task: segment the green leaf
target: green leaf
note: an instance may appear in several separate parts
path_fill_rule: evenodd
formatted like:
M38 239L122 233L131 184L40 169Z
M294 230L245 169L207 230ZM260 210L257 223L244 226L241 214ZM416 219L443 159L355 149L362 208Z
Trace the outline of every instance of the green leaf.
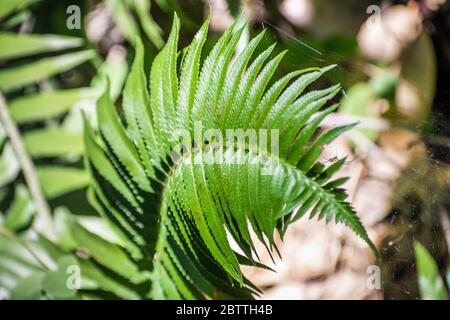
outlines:
M99 266L96 262L91 259L81 258L75 261L71 261L70 265L79 267L81 278L81 289L85 291L93 290L98 291L100 290L110 292L123 299L138 299L141 297L133 289L129 288L129 284L125 283L121 277L117 279L109 272L105 272L104 268ZM57 231L57 239L58 246L44 238L40 239L49 252L54 252L53 259L58 260L62 258L67 258L67 253L60 248L63 247L66 252L80 249L71 234L71 227L74 222L70 212L64 208L56 208L54 215L54 224ZM93 228L91 232L95 232L107 241L113 237L105 225L98 221L99 217L82 217L77 220L84 226ZM76 267L69 269L60 267L58 271L61 272L61 281L58 282L63 285L68 281L76 286L76 278L72 277L77 275ZM68 288L63 288L59 285L57 286L66 292ZM71 295L74 290L69 290ZM91 224L95 221L94 225Z
M227 0L228 9L233 17L237 18L240 12L240 0Z
M162 30L150 15L150 1L142 0L131 0L131 3L136 11L143 29L148 38L152 41L155 46L159 49L164 45L164 41L161 36Z
M42 280L42 289L45 290L46 294L55 299L66 299L74 297L76 294L78 289L81 288L81 275L80 267L77 261L74 257L70 256L64 256L59 258L57 262L57 270L49 272ZM80 287L76 287L79 285Z
M4 147L0 157L0 186L3 186L15 180L20 170L19 164L13 149L9 141Z
M154 175L154 170L151 161L152 157L155 161L158 157L157 146L157 142L151 120L152 116L150 112L149 97L147 90L147 82L143 73L144 57L143 46L139 38L136 42L136 51L135 60L133 64L131 72L127 80L123 95L123 104L124 112L128 127L127 130L136 142L139 155L143 162L145 169L150 176Z
M51 261L45 254L40 247L31 241L23 239L21 236L16 235L0 226L0 286L9 290L13 289L17 284L20 279L26 278L36 273L46 271L41 262L42 261L50 265ZM40 260L36 260L38 256Z
M167 12L171 12L171 13L175 11L175 6L176 6L173 0L155 0L155 1L161 8Z
M0 53L0 60L13 59L39 53L55 51L82 46L82 39L72 37L52 35L22 34L2 32L4 33L0 33L0 47L2 47L2 51Z
M176 61L177 53L177 44L179 29L179 18L175 15L171 32L166 45L163 50L159 53L155 59L151 69L150 93L151 99L155 130L160 139L169 139L170 132L173 132L175 123L175 106L178 88L177 87ZM166 120L159 119L163 116Z
M118 158L120 162L131 175L133 179L142 189L147 191L151 190L151 187L145 173L145 169L140 162L139 158L139 154L135 147L131 142L128 137L125 130L120 122L114 106L110 100L107 93L110 90L106 89L105 93L98 99L97 115L101 132L110 147L119 155Z
M89 88L78 88L76 89L72 89L39 93L34 95L24 96L13 100L9 103L11 115L16 122L20 124L37 121L45 120L59 115L66 112L76 104L84 100L90 100L96 97L97 95L96 91Z
M2 0L2 4L0 7L0 19L16 11L23 9L32 4L41 0Z
M45 277L45 272L36 272L36 273L21 279L17 283L17 284L11 291L11 297L10 295L11 300L39 300L44 298L42 284L43 280Z
M86 149L86 166L92 176L91 203L112 225L127 249L139 263L148 266L152 276L151 299L250 299L259 291L241 272L240 263L260 266L257 261L256 241L261 241L270 254L276 250L275 232L283 235L289 225L308 213L311 217L344 223L358 234L378 256L377 250L350 204L345 201L347 195L341 187L342 179L332 180L333 175L344 162L326 168L317 161L323 146L351 127L340 127L317 137L315 133L323 119L337 107L326 105L340 90L339 86L303 94L306 88L334 66L295 71L277 81L266 91L267 86L283 54L270 59L274 45L262 51L256 58L252 56L264 34L250 41L248 47L232 59L245 27L234 24L223 34L201 64L202 48L207 31L207 22L202 27L179 62L177 51L179 21L175 14L170 36L165 46L153 61L148 82L143 59L143 46L139 40L135 41L136 55L123 95L123 119L109 97L108 85L97 103L98 134L86 121L84 138ZM261 132L269 133L263 146L252 143L252 133L258 138ZM237 254L232 248L230 238L235 241L244 254ZM98 261L103 265L113 269L112 261ZM271 128L284 134L271 135ZM313 118L323 105L326 109ZM278 143L283 149L270 148ZM146 84L150 83L150 96L147 91ZM83 233L73 232L74 237ZM106 257L105 253L94 258Z
M89 176L86 170L68 167L48 166L47 167L39 166L37 169L38 178L45 195L48 199L52 199L73 191L86 187L89 182Z
M199 67L201 51L206 39L210 17L208 19L202 26L195 36L192 43L189 47L184 60L180 80L180 90L177 101L177 126L184 127L189 125L190 114L193 107L199 72Z
M417 267L419 287L421 298L425 300L446 300L448 299L444 284L440 276L437 264L436 263L433 258L423 245L418 242L416 242L414 246Z
M86 250L97 262L129 280L134 283L138 283L144 280L136 265L119 246L109 242L98 236L88 231L76 222L71 223L71 233L73 238L77 244L77 247Z
M350 88L343 99L339 110L344 113L359 117L374 118L379 118L381 113L371 106L376 99L387 99L389 101L394 99L396 87L399 81L398 76L389 71L384 70L367 82L361 82L357 83ZM368 138L373 141L378 137L379 130L365 128L361 128L360 131Z
M30 19L31 15L32 15L30 10L25 9L14 14L3 23L3 27L6 31L7 30L14 28L23 23L27 20Z
M119 281L114 280L111 276L102 272L95 264L88 260L80 260L80 264L81 272L83 279L91 281L95 283L96 287L91 289L97 289L102 290L113 293L118 297L127 300L135 300L140 299L140 295Z
M15 191L13 203L11 205L8 209L4 223L4 227L12 231L17 231L26 226L30 223L35 213L35 209L27 189L22 185L18 185Z
M0 71L0 90L7 92L18 89L24 86L34 84L39 81L55 75L73 68L95 57L95 51L91 50L86 50L78 52L66 54L49 58L44 58L35 62L16 67L7 68Z
M57 242L62 249L67 250L71 250L75 249L77 244L72 236L71 232L71 228L72 220L70 211L66 208L62 207L59 207L54 210L53 217L53 223L54 231L56 236Z
M77 133L72 133L60 128L51 128L47 129L39 129L28 132L23 135L24 144L28 153L33 157L46 157L70 155L79 155L83 153L83 146L82 135Z
M128 10L128 5L127 1L117 0L106 0L105 2L111 11L114 20L117 25L127 40L133 43L135 39L139 36L139 29L132 15Z
M120 246L123 247L123 244L120 238L119 239L109 224L105 220L100 217L92 216L81 216L77 218L78 223L82 226L87 230L99 236L107 241Z
M91 83L91 87L95 89L96 93L96 97L98 97L98 93L102 91L106 84L105 81L109 79L110 87L110 97L112 101L116 101L120 95L122 91L123 87L128 71L128 65L125 57L120 57L118 56L116 57L107 58L107 60L101 64L97 71L97 75L92 79Z

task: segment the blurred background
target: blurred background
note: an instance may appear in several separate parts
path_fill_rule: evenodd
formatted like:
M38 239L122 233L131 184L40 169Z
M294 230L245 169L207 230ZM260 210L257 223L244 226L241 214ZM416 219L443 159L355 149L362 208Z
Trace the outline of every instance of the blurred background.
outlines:
M345 90L337 100L341 107L323 123L324 129L357 120L361 125L327 147L321 160L325 164L346 157L345 167L337 174L351 177L345 184L358 215L382 254L381 269L374 269L375 261L365 244L343 226L305 220L291 226L279 247L283 258L272 262L269 256L260 257L278 272L245 267L245 275L264 291L262 298L273 299L405 299L446 298L450 281L450 32L450 4L447 0L399 1L352 0L106 0L102 1L84 0L1 0L0 5L0 89L5 100L0 131L0 223L5 230L19 236L45 229L45 217L75 216L84 227L95 233L103 233L96 210L89 205L87 187L90 180L83 167L82 109L95 125L95 100L106 76L111 80L111 97L117 102L133 58L133 43L136 35L143 38L146 49L146 67L149 72L153 58L165 43L175 11L181 19L180 49L188 45L208 13L212 13L210 33L204 48L208 51L223 31L236 19L246 19L250 22L237 51L243 49L250 38L266 28L260 51L277 41L276 53L289 49L278 71L279 75L298 69L336 64L336 68L318 83L318 87L340 82ZM9 292L27 273L26 269L16 277L9 275L6 260L7 244L0 236L0 298L8 298ZM38 184L35 191L25 173L30 169ZM21 141L23 149L17 150L17 140ZM31 36L24 40L18 34Z

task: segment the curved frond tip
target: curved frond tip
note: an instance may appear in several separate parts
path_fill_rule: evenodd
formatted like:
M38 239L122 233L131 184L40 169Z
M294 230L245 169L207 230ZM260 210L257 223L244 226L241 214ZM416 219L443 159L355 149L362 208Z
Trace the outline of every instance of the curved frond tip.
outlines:
M349 203L345 201L347 195L341 187L345 179L332 180L333 175L345 162L341 160L326 167L317 161L324 146L354 125L343 126L316 136L320 122L337 107L328 103L341 91L339 86L308 92L306 88L334 66L293 72L276 81L272 79L284 53L271 57L274 46L254 55L264 33L254 38L232 63L234 52L243 30L233 25L225 32L202 62L202 50L208 31L208 21L204 23L185 52L180 69L177 71L179 19L175 16L169 40L154 60L148 80L144 68L143 46L137 38L135 59L123 93L123 119L117 112L106 90L97 102L98 134L88 127L85 133L87 163L92 175L97 207L106 218L111 220L120 234L127 239L128 249L141 251L140 257L150 263L153 273L151 295L155 299L183 299L250 298L259 291L242 275L240 264L260 266L254 241L261 241L270 252L276 250L275 233L283 235L288 225L304 215L343 223L354 230L377 253L363 226ZM230 245L230 237L238 244L240 250Z

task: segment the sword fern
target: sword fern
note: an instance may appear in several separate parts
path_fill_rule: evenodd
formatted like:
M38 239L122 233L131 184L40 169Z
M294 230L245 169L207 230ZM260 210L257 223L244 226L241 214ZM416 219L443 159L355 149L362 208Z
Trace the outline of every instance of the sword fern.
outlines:
M337 106L327 104L340 90L339 86L303 93L306 88L332 67L291 72L268 86L284 54L270 58L273 45L251 60L264 32L254 38L231 64L231 59L244 27L231 26L221 37L201 64L201 53L208 31L208 20L204 23L180 60L177 49L179 21L175 15L170 36L164 48L155 58L150 72L149 91L144 64L143 46L137 38L135 59L123 93L123 118L118 114L106 90L97 103L98 133L93 130L86 120L85 141L87 166L93 177L91 199L96 208L108 219L126 242L126 247L143 268L152 269L152 287L150 295L154 299L250 298L259 290L244 277L240 269L241 263L265 267L258 262L251 230L270 252L276 249L274 235L277 230L282 236L288 225L306 214L343 223L351 228L377 252L351 206L345 200L347 196L341 186L346 179L331 180L332 176L344 163L342 159L326 167L317 161L323 147L345 131L352 128L354 124L332 129L317 137L316 131L320 123ZM251 143L226 136L229 129L273 130L279 134L267 138L269 144L278 143L277 152L255 148ZM173 133L181 129L195 138L183 143L173 138ZM225 136L223 141L205 133L211 128ZM199 121L205 136L195 139ZM241 254L231 247L230 237L240 246Z

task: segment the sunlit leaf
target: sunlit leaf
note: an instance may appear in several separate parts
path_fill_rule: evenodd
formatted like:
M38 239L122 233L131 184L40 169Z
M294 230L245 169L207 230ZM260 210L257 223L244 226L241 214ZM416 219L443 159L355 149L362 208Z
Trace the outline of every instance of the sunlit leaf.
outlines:
M99 263L112 270L123 277L137 283L144 279L141 275L137 267L123 250L123 249L116 245L107 241L86 229L76 222L71 223L71 233L73 238L77 244L78 248L81 248L85 250Z
M161 35L162 34L162 30L154 20L150 14L150 1L142 0L130 0L135 9L139 17L142 26L147 36L154 44L158 49L163 46L164 42Z
M233 59L238 44L247 25L235 23L224 33L204 58L200 59L207 32L208 20L201 28L179 62L178 36L180 23L175 15L171 32L164 48L155 58L150 71L144 69L143 46L137 38L135 60L124 89L122 107L119 112L111 99L108 85L97 102L98 133L86 120L84 135L86 150L86 164L92 176L91 204L115 227L115 231L140 250L142 258L137 258L152 269L151 297L155 299L178 299L251 298L259 291L242 274L240 264L258 265L255 241L261 241L271 255L276 249L275 232L283 235L287 227L304 215L342 223L349 227L366 242L378 257L378 252L350 204L345 201L347 194L340 187L342 180L332 180L333 174L343 165L342 161L326 167L317 161L323 147L352 126L339 127L318 135L319 124L337 106L327 104L341 90L338 85L325 90L303 93L306 88L334 66L301 70L291 73L267 87L283 55L271 58L274 45L252 57L264 33L255 38ZM231 129L260 132L273 130L283 133L279 135L281 150L261 149L248 141L232 135L216 138ZM231 236L244 254L236 253L230 243ZM177 131L188 136L180 146ZM215 135L203 136L206 130L215 130ZM104 263L111 268L110 262ZM314 116L323 107L323 111Z
M59 258L57 262L57 270L49 272L42 280L42 288L49 297L55 299L67 299L76 296L77 290L81 288L81 275L80 267L77 261L74 257L70 256L64 256ZM80 287L77 287L78 284Z
M416 258L418 276L419 288L422 299L427 300L446 300L448 299L445 287L442 279L439 273L438 267L436 263L433 258L423 245L416 241L414 247Z
M4 186L4 185L13 181L17 176L20 170L19 164L13 149L10 143L6 143L2 151L0 158L0 186Z
M0 33L0 46L2 49L0 52L0 60L11 59L44 52L49 52L61 50L69 48L78 47L82 44L82 40L78 38L68 37L64 36L50 35L24 34L7 33Z
M38 272L44 272L45 269L36 258L36 256L31 253L29 249L30 242L19 237L14 238L11 233L4 233L8 231L2 230L3 226L0 226L0 287L1 287L11 290L16 286L19 280L33 275ZM28 281L37 281L36 279ZM27 289L31 292L30 288Z
M76 104L81 101L95 98L97 94L96 91L89 88L81 88L77 89L72 89L47 92L43 92L38 94L20 97L9 102L10 110L12 116L15 121L20 124L48 119L59 115L67 111Z
M11 290L11 294L10 298L13 300L37 300L42 299L46 296L43 294L42 283L45 276L45 272L36 272L31 275L21 279L18 281L16 286Z
M52 199L72 191L86 187L89 182L89 176L86 170L69 167L48 166L44 167L40 165L37 169L38 178L45 195L48 199Z
M35 210L34 205L31 200L28 190L22 185L18 185L15 190L14 199L7 211L6 216L4 223L4 227L12 231L16 231L28 225L33 217Z
M83 145L82 136L76 133L72 133L60 128L50 128L48 129L39 129L30 131L23 135L23 138L26 149L31 156L36 157L46 157L70 155L80 155L83 151Z
M127 1L117 0L106 0L105 2L109 8L113 16L115 22L127 40L133 43L135 39L139 36L139 28L132 15L128 9L128 5Z
M0 19L14 12L25 8L31 4L32 4L41 0L2 0L2 3L0 7Z
M95 56L95 52L91 50L87 50L74 53L70 53L49 58L43 58L43 59L16 67L12 67L6 68L0 71L0 90L7 92L20 88L24 86L37 83L39 81L75 67L88 60L93 58Z

